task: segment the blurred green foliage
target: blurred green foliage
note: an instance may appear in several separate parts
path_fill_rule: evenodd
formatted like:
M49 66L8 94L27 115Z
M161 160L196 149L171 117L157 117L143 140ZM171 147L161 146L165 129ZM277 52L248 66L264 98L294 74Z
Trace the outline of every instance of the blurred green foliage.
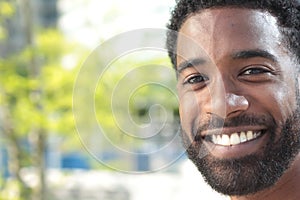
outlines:
M87 53L84 49L66 40L62 34L56 28L36 28L33 30L34 34L34 42L32 46L25 43L21 49L11 50L8 41L13 40L8 32L7 27L10 21L19 19L15 16L17 5L15 1L0 1L0 38L3 44L7 44L2 51L10 52L0 56L0 133L4 142L1 144L7 149L9 158L8 164L10 176L10 179L3 179L0 186L0 198L8 200L13 199L33 199L38 188L30 188L20 175L20 170L27 167L33 167L39 170L43 168L44 158L39 157L46 151L47 143L40 146L45 149L38 149L38 137L44 137L46 143L49 136L55 135L65 140L56 148L68 150L82 147L76 136L76 130L73 118L72 109L72 98L73 84L81 61ZM73 66L66 66L63 60L71 54ZM23 38L26 38L25 31Z
M6 38L7 34L5 27L3 27L3 24L5 20L13 16L15 12L15 10L13 6L13 4L8 1L1 1L0 4L0 40L2 40Z
M33 127L42 127L50 133L65 134L74 134L75 130L72 114L72 95L73 83L75 79L77 71L76 66L71 69L67 69L62 66L62 60L64 55L72 52L73 45L67 43L58 31L49 29L39 33L36 40L36 53L40 67L40 75L36 77L31 76L29 62L31 50L26 48L21 52L0 60L0 105L5 106L9 116L14 132L18 136L27 136ZM43 109L37 109L34 104L35 90L41 97L39 100Z
M81 65L88 56L89 51L79 45L68 41L60 31L54 28L48 29L38 27L34 31L34 44L25 46L17 51L4 57L0 55L0 134L4 139L10 155L9 169L11 174L11 179L4 179L0 181L0 199L12 200L31 199L36 188L28 188L27 184L20 176L20 169L28 167L40 168L36 163L37 157L37 150L34 143L37 139L34 133L37 129L46 139L53 136L62 138L62 142L57 147L61 151L69 151L82 150L82 144L78 141L76 126L73 114L73 89L76 79L80 74ZM177 97L175 93L175 75L168 73L161 73L168 65L171 72L172 70L166 55L155 57L148 57L144 55L135 55L113 63L105 73L99 79L98 85L94 91L95 115L98 123L106 137L121 147L137 148L141 143L130 135L140 136L136 127L151 123L151 108L157 104L169 111L165 113L160 109L154 109L155 115L162 118L166 117L168 121L173 121L172 116L177 110ZM14 16L16 1L0 1L0 41L8 40L10 36L6 29L6 21ZM90 121L91 116L83 111L80 116L84 126L94 128ZM102 150L109 150L109 146L99 140L96 145ZM88 130L79 136L87 138L93 137L94 132ZM85 83L89 89L90 80L86 78ZM28 141L32 147L25 146L23 141ZM85 97L83 92L82 99L82 104L85 104ZM102 166L93 164L94 167ZM131 163L124 163L125 166ZM137 57L142 58L137 61ZM134 88L135 90L127 90Z

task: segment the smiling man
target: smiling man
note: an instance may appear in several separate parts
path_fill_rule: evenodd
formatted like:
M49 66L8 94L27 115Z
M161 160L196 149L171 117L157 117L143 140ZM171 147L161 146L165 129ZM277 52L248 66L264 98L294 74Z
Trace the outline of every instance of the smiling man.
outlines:
M282 200L300 200L300 98L299 94L300 42L300 8L298 0L265 0L261 1L247 0L182 0L177 3L168 26L170 30L167 36L167 45L171 60L177 72L178 80L177 84L180 106L180 114L183 142L189 157L194 163L202 174L209 185L218 192L228 195L233 199Z

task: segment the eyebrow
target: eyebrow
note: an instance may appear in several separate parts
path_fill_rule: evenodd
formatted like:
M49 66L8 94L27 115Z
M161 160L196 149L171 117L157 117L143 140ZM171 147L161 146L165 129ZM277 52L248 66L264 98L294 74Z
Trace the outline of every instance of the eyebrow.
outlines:
M191 59L184 61L178 65L176 72L177 70L177 74L179 74L184 70L188 68L190 68L194 67L198 65L204 65L202 64L207 63L205 62L207 61L202 58L195 58Z
M275 56L267 51L258 49L254 49L256 50L247 50L239 51L235 53L233 53L231 57L234 59L248 59L258 57L260 57L268 59L276 63L278 63L278 62ZM194 67L198 65L202 65L206 63L206 60L202 58L194 58L192 59L191 59L184 61L178 65L177 70L177 74L183 73L181 72L185 70L185 69Z
M232 57L234 59L247 59L256 57L260 57L268 59L276 63L278 62L275 56L267 51L258 49L254 50L250 50L240 51L233 54Z

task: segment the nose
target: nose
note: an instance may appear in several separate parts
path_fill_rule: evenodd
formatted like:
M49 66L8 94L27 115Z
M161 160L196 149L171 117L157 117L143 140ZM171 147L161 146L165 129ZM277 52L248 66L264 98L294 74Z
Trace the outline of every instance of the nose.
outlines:
M241 95L237 95L232 93L227 93L225 98L226 104L226 116L228 117L230 115L247 110L249 106L249 102L248 101L245 97Z
M210 108L209 111L210 113L218 116L224 119L236 116L247 110L249 106L249 102L245 96L233 92L229 92L225 90L227 89L222 88L224 89L219 89L218 92L214 92L214 94L211 94Z

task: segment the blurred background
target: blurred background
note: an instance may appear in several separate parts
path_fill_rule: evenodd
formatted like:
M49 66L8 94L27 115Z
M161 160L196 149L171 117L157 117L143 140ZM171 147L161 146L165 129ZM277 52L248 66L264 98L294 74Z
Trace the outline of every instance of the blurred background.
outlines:
M204 182L201 176L192 164L188 161L180 144L179 129L178 102L175 88L176 78L166 52L161 50L145 49L139 50L115 57L108 65L102 65L115 46L108 46L114 37L129 31L149 28L164 29L168 21L171 10L176 0L155 0L149 1L129 0L0 0L0 200L77 200L107 200L188 199L225 199L213 192ZM101 68L101 73L94 77L93 72L83 73L94 64L94 69ZM93 98L89 100L86 91L91 91ZM92 77L97 78L96 85L91 85ZM87 112L91 105L94 113ZM108 53L99 55L98 51ZM141 42L147 41L146 36Z

